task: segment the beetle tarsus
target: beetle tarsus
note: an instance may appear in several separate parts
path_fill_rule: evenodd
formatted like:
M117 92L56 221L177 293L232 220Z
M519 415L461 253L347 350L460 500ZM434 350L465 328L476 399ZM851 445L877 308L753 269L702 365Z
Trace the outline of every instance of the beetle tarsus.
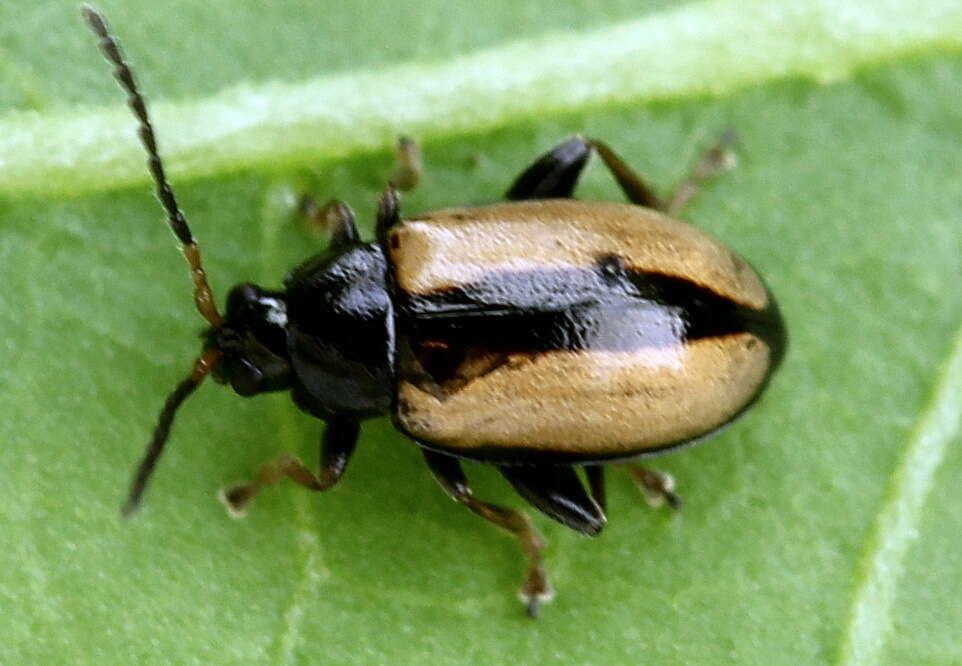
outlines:
M635 463L627 463L625 466L640 491L649 505L655 507L666 505L675 510L680 509L683 503L680 497L674 493L675 481L673 476L665 472L657 471Z
M218 499L225 507L229 515L233 518L240 519L246 517L247 511L247 506L250 498L244 496L245 485L238 485L225 488L221 488L218 493Z
M299 210L309 226L321 232L330 234L330 246L336 248L345 247L358 241L360 237L356 227L355 215L350 207L343 201L336 199L331 200L323 206L319 206L313 197L306 195L300 201Z
M396 159L396 168L389 181L399 190L407 192L413 190L419 183L423 169L420 145L408 136L399 136L395 149Z
M519 598L526 608L527 615L534 620L539 619L542 604L552 601L554 597L554 592L547 580L543 567L537 566L529 570L527 579L519 592Z
M737 141L737 133L730 127L724 132L716 143L709 147L684 181L677 186L668 203L665 207L665 211L670 215L677 215L694 196L706 180L724 171L734 168L737 164L737 156L734 150L734 146Z

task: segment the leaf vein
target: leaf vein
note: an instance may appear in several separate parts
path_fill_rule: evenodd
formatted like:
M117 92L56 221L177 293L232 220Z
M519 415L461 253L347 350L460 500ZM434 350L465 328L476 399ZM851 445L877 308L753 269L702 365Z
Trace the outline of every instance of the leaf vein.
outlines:
M918 525L937 473L944 460L949 443L959 435L962 418L962 326L955 335L949 354L940 368L931 399L915 427L900 462L895 468L887 496L881 507L876 521L874 534L868 543L845 629L838 663L844 666L858 666L878 663L891 623L892 610L896 599L904 561L909 549L918 537Z

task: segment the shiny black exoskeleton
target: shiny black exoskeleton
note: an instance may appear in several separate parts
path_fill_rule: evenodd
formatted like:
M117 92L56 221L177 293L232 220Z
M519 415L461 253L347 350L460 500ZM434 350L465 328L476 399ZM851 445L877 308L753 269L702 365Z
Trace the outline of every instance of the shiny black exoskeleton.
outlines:
M224 324L210 327L205 335L205 351L220 351L221 358L210 371L216 382L229 384L239 395L248 396L263 392L290 389L296 405L319 419L363 419L388 413L392 404L391 369L393 354L392 303L385 286L386 262L379 246L338 238L327 250L294 269L286 279L283 291L270 291L248 283L233 288L228 297Z

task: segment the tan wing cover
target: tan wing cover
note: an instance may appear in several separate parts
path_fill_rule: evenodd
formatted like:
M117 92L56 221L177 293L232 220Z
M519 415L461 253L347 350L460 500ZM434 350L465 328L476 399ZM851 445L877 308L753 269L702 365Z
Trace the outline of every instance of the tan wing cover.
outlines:
M470 208L449 208L418 219L407 220L391 232L391 259L395 265L397 286L410 293L421 293L472 282L490 270L526 270L550 267L583 267L595 265L600 257L617 253L631 268L685 278L749 307L762 310L767 302L766 289L750 266L709 234L654 210L631 205L561 199L541 201L510 202Z
M596 351L554 351L533 356L520 355L442 398L423 389L399 367L397 424L413 437L467 455L499 449L562 454L583 458L628 455L698 437L727 422L751 401L764 382L771 362L768 346L751 332L698 340L676 348L655 348L624 352ZM737 302L761 310L767 303L767 291L750 266L707 234L652 210L626 205L556 200L510 203L443 211L407 222L391 232L390 245L397 287L415 295L475 281L485 272L596 265L600 257L615 254L637 269L687 278Z

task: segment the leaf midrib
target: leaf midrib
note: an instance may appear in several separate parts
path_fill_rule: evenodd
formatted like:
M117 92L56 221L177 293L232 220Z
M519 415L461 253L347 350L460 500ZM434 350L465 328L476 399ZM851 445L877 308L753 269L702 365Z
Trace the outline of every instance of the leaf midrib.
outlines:
M861 65L933 48L962 48L962 6L951 0L934 0L921 6L894 0L813 1L805 3L725 0L697 3L583 33L560 33L486 49L439 64L413 64L310 80L295 84L272 82L239 85L202 99L158 104L154 110L166 159L179 180L251 168L301 165L390 145L399 132L413 133L422 140L489 129L514 120L611 104L721 93L779 78L798 75L828 81L844 78ZM119 92L117 105L72 113L13 114L0 118L0 193L74 194L145 182L142 155Z
M889 490L878 512L873 537L867 542L844 631L842 648L837 663L843 666L858 666L877 663L884 649L905 558L909 549L918 536L918 525L937 473L945 459L949 443L959 435L962 422L962 325L955 335L948 354L939 370L931 398L907 441L904 452L892 475Z

